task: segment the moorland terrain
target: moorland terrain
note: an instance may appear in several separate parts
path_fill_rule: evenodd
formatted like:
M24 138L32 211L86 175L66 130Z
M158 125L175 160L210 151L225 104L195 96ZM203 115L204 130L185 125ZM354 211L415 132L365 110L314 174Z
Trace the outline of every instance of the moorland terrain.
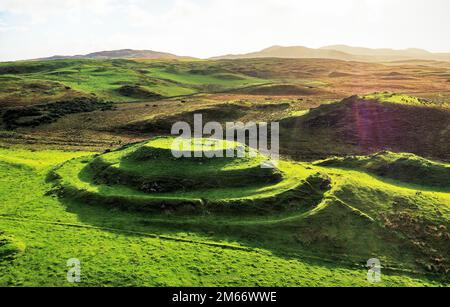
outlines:
M129 52L126 58L95 56L0 63L0 285L27 286L70 286L66 279L66 259L79 258L83 269L81 286L104 286L445 286L449 284L450 257L450 62L423 59L391 61L345 61L340 59L267 57L203 60L156 54L154 58L138 58L142 53ZM171 125L178 121L192 122L195 113L201 113L205 121L279 122L281 162L273 170L258 167L267 158L259 153L238 158L173 158L169 151ZM382 283L368 283L366 261L376 257L382 262ZM206 138L195 140L192 151L214 144L221 150L233 150L242 144L215 141ZM246 154L255 149L245 147Z

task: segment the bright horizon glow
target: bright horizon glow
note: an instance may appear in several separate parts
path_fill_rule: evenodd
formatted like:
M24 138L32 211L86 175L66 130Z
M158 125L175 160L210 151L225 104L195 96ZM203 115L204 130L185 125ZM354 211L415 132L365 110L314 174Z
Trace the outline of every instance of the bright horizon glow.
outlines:
M0 61L30 59L55 55L74 55L106 50L125 49L145 49L201 58L258 51L273 45L292 46L303 46L316 48L328 45L341 44L360 47L401 49L419 48L434 52L450 52L450 20L448 16L450 9L450 0L317 0L313 1L285 0L95 0L0 0Z

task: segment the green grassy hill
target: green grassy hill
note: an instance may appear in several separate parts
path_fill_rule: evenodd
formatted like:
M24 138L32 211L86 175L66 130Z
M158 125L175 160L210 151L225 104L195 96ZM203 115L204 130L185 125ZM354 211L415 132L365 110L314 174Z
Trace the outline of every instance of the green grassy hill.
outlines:
M438 188L448 188L450 180L450 168L445 164L430 161L417 156L413 154L401 153L395 153L386 151L367 156L350 156L342 158L330 158L319 163L319 165L359 169L379 176L414 184Z
M311 110L302 116L294 116L281 121L281 137L286 145L283 149L284 154L301 159L315 160L335 155L339 156L353 154L368 154L384 150L389 150L395 152L408 152L433 159L450 161L450 109L442 105L437 105L425 100L410 96L391 93L379 93L363 96L353 96L336 103L325 104Z
M16 149L0 149L1 189L0 229L2 233L1 250L6 256L0 259L0 285L71 285L65 281L66 268L64 259L79 258L83 266L83 285L128 285L165 286L195 285L316 286L323 285L372 286L448 285L448 232L450 212L450 193L417 185L411 186L403 182L371 175L354 166L345 169L321 163L310 164L281 161L278 170L255 169L263 157L217 160L170 158L167 151L170 139L160 138L152 141L127 146L120 150L102 154L44 151L34 152ZM383 266L382 284L372 284L366 281L365 262L372 257L380 258ZM160 182L170 176L176 191L166 192L164 184L154 186L162 189L158 192L149 192L141 183ZM262 184L257 175L268 171L283 174ZM175 184L184 178L197 183L183 191ZM229 181L235 172L243 172L241 187ZM222 186L204 186L206 178L215 179L215 171ZM233 144L221 143L218 148L234 148ZM233 204L233 210L222 210L227 204ZM131 175L138 180L121 181ZM199 199L199 206L192 206L194 199ZM161 163L160 169L151 163ZM171 171L160 172L162 167Z
M160 138L151 141L128 146L123 149L101 155L90 161L83 158L70 161L54 171L50 176L56 178L59 194L69 198L74 197L82 201L145 211L167 211L220 212L233 211L242 214L256 212L291 210L314 203L320 198L323 191L313 188L321 185L320 177L314 177L312 173L306 169L286 162L280 163L279 168L262 168L261 165L270 161L254 150L236 143L206 139L193 139L193 144L183 144L186 149L181 148L180 152L190 153L192 157L174 158L170 149L175 138ZM243 157L226 157L228 150L237 154L242 150ZM297 200L298 204L280 206L282 202L291 202ZM300 202L297 193L297 189L305 199ZM219 153L222 157L210 157ZM275 202L278 197L280 203Z
M218 91L243 87L256 84L266 83L267 81L241 74L232 72L226 69L214 66L206 62L142 60L138 61L121 59L105 60L90 60L67 60L0 63L0 82L1 86L0 105L9 106L25 105L55 101L72 97L94 96L100 99L116 101L126 101L147 100L153 98L186 95L202 92Z

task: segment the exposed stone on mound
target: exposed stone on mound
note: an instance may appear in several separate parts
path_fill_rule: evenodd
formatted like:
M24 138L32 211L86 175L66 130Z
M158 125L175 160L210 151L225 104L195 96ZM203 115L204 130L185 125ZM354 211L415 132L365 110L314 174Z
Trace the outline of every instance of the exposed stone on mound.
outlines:
M328 175L321 173L316 173L316 174L309 176L306 181L315 189L322 192L325 191L329 190L331 187L331 183L332 183L331 179Z
M281 172L274 168L261 168L260 164L240 169L231 170L221 169L231 164L242 163L248 163L250 152L259 155L256 151L245 146L239 146L233 142L223 144L218 141L211 140L212 144L220 144L221 149L208 150L203 148L192 148L184 152L190 156L174 157L170 148L166 148L166 143L160 143L164 146L152 146L152 142L136 147L132 151L124 153L120 159L109 160L108 156L117 155L117 152L107 153L95 159L86 166L93 171L93 181L98 184L119 185L129 186L145 193L160 192L189 191L198 189L236 187L254 184L274 184L283 180ZM202 176L177 172L178 167L193 171L205 169ZM163 172L156 172L160 164L166 165L167 169ZM237 153L241 148L245 153L245 158L238 158ZM222 155L212 158L205 155L209 153ZM185 142L190 146L199 146L194 142ZM226 157L231 149L234 153L232 157ZM210 169L211 164L216 166L218 170ZM139 171L139 168L148 171ZM198 144L203 146L203 142Z
M69 161L53 171L54 175L47 177L55 183L55 190L60 197L80 200L84 202L101 204L133 210L148 211L231 212L261 213L273 211L304 211L320 202L324 192L330 188L331 180L326 175L316 174L301 181L307 171L298 175L277 168L262 168L261 165L270 160L259 152L240 143L210 139L192 139L181 144L192 146L191 153L200 153L200 149L207 145L206 153L211 149L210 145L215 144L215 149L232 150L243 148L244 156L223 157L210 158L204 157L173 157L171 150L175 138L161 137L148 142L137 143L125 146L118 150L87 158L80 158Z

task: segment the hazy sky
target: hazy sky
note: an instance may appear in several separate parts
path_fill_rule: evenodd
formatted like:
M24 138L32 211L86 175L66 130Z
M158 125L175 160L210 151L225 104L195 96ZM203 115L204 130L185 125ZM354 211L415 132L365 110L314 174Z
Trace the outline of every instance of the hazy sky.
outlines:
M298 45L317 47L333 44L343 44L368 47L387 47L396 49L414 47L427 49L431 51L450 51L450 0L211 0L0 0L0 61L41 57L59 54L70 55L105 50L129 48L154 50L199 57L207 57L232 53L242 53L254 51L274 45Z

